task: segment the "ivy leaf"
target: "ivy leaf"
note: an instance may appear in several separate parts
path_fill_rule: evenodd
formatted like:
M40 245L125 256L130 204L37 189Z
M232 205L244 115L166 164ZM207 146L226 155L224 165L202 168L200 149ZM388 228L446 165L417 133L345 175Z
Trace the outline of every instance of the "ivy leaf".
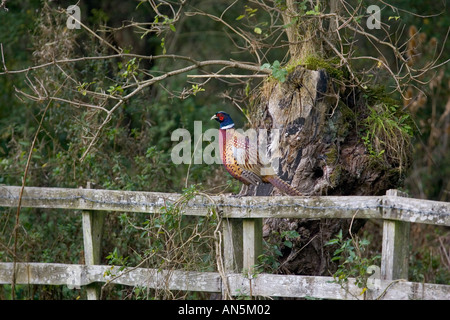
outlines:
M275 70L280 68L280 62L277 60L275 60L273 64L273 69Z
M282 68L275 68L275 64L273 67L272 76L279 81L283 83L284 82L285 82L287 74L288 74L287 70L286 70Z

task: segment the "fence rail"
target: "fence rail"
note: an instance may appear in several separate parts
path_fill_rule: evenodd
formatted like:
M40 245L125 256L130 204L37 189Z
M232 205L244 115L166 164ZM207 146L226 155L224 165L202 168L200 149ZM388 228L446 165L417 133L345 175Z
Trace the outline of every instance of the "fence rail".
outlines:
M151 288L163 288L171 290L196 291L219 293L223 290L221 276L216 272L199 272L174 270L169 272L155 269L139 268L125 268L121 276L113 279L109 276L105 277L104 273L111 270L111 266L44 263L17 263L17 283L26 284L57 285L66 285L70 288L77 288L99 282L109 282L130 286L143 286ZM350 278L344 288L333 282L333 277L324 277L289 275L261 274L250 280L241 273L229 273L227 278L230 291L246 296L250 295L266 297L312 297L324 299L349 299L353 300L361 298L361 289L354 284L354 279ZM380 280L371 284L366 299L410 299L439 300L450 299L450 285L427 284L404 281L396 281ZM0 284L9 284L12 276L13 263L0 263Z
M356 218L372 219L376 218L419 223L450 226L450 203L435 201L401 197L389 194L382 196L334 196L290 197L285 196L275 197L243 197L211 196L212 203L199 195L187 203L185 215L206 215L213 204L222 210L223 218L307 218L311 219L332 218L353 218L356 211ZM168 193L83 189L47 188L25 187L22 199L22 207L51 208L149 213L156 212L168 203L175 203L183 196L179 194ZM11 207L17 206L19 197L20 187L10 186L0 186L0 206Z
M99 295L94 283L111 281L119 284L157 288L162 287L172 290L223 292L225 284L232 294L250 294L256 296L309 297L332 299L360 299L361 289L354 285L351 278L345 287L331 282L334 278L291 275L260 274L255 278L246 278L240 271L253 267L262 249L262 218L306 218L311 219L334 218L383 219L383 241L380 273L370 277L370 285L364 297L371 299L450 299L450 285L406 282L408 270L409 223L420 223L450 226L450 203L401 197L397 190L389 190L385 196L255 197L197 196L183 205L185 215L205 215L210 213L211 206L218 208L227 222L223 224L223 248L226 280L217 272L193 272L178 270L158 270L142 268L125 268L120 277L108 278L104 273L112 267L99 265L101 233L105 211L120 211L140 213L156 213L169 203L178 203L183 195L164 193L86 189L42 188L26 187L21 198L21 207L74 209L82 210L84 245L86 265L76 265L41 263L16 263L16 283L63 285L73 287L88 286L88 299L96 299ZM0 207L18 207L20 187L12 186L0 186ZM0 264L0 284L12 283L13 264L4 262Z

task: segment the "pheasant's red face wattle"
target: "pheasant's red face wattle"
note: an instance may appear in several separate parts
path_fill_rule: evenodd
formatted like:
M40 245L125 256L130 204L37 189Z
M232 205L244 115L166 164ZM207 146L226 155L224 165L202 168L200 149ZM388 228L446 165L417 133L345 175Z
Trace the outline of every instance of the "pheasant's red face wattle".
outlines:
M218 114L218 119L221 121L225 120L224 119L224 115L222 114Z

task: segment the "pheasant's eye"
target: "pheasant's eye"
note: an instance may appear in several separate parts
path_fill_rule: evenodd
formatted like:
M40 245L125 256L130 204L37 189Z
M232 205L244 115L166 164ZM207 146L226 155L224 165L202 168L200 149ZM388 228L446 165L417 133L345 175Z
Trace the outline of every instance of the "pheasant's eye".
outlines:
M219 114L218 117L219 120L222 121L224 120L224 118L223 114Z

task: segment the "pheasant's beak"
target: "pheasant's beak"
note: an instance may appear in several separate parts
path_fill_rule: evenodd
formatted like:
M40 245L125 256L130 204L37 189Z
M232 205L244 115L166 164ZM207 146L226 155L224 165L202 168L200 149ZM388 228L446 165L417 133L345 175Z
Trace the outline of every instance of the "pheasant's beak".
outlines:
M216 115L213 115L210 120L214 120L218 118L217 117Z

